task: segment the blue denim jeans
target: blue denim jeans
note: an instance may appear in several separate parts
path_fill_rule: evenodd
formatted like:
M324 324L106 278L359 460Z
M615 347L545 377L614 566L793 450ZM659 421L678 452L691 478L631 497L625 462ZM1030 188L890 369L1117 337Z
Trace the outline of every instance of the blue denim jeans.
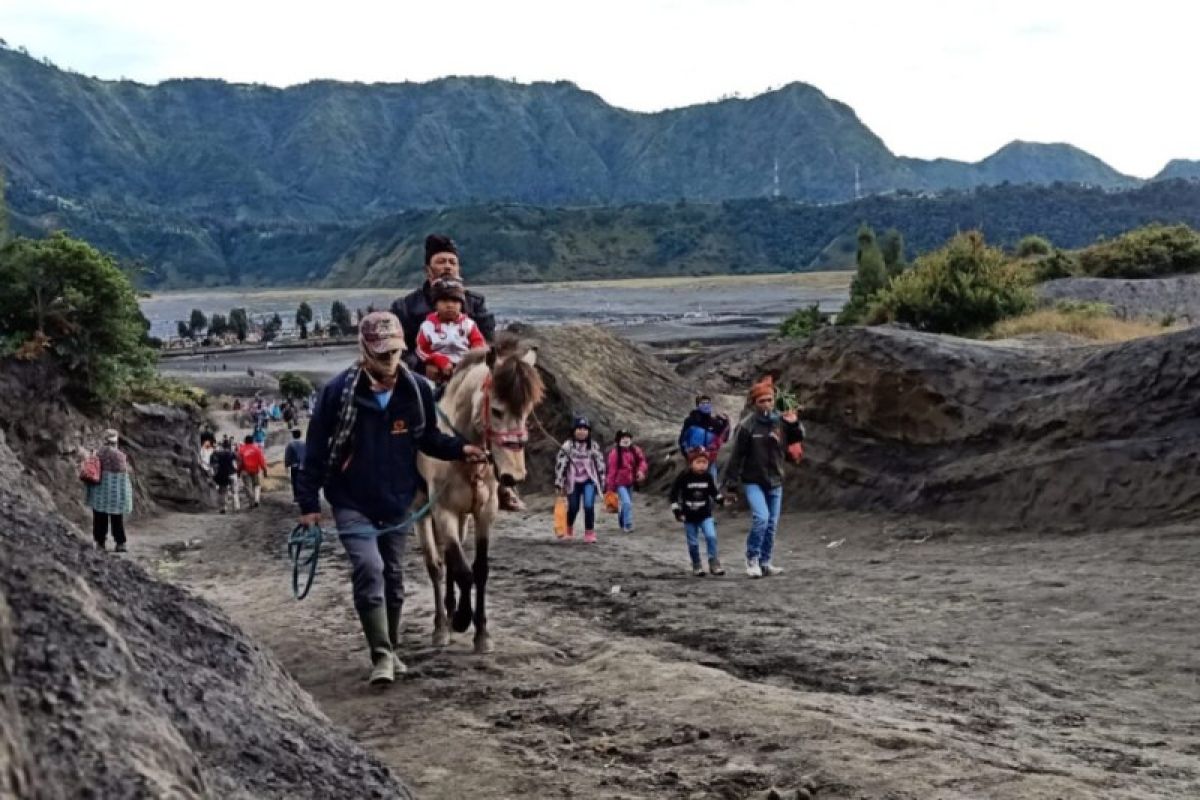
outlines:
M631 487L617 487L617 492L620 499L620 505L618 513L618 519L619 527L624 531L632 530L633 526L633 516L632 493Z
M575 484L568 498L568 526L573 529L576 520L582 503L585 521L585 531L594 530L595 518L595 512L594 508L596 493L596 488L593 481L589 480L582 483Z
M767 489L757 484L745 484L744 494L752 516L752 521L746 545L746 559L756 559L761 563L770 563L772 556L775 536L781 512L782 487Z
M716 559L718 550L715 521L711 516L698 523L684 522L689 555L694 566L701 563L699 544L699 537L702 532L706 542L707 551L709 559Z

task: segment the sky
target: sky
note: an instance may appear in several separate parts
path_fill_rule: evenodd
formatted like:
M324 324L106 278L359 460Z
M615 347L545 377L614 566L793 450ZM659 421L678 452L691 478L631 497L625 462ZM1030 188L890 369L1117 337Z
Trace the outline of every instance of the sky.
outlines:
M489 75L521 81L570 80L616 106L645 112L711 101L730 95L746 97L801 80L854 108L861 119L898 155L979 160L1011 140L1074 143L1128 174L1149 178L1171 158L1200 158L1200 105L1195 100L1200 69L1200 1L1144 0L1105 3L1070 0L627 0L341 0L317 3L216 0L0 0L0 37L64 68L107 79L127 78L147 83L185 76L285 86L320 78L368 82L424 81L448 75Z

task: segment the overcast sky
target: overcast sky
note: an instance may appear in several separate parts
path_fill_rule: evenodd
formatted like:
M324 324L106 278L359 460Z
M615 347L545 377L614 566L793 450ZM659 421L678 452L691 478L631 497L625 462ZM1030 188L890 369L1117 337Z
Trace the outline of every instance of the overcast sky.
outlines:
M422 81L446 75L491 75L523 81L568 79L619 106L644 112L708 101L735 93L745 96L801 80L852 106L863 121L899 155L979 160L1012 139L1071 142L1130 174L1149 177L1173 157L1200 158L1200 110L1196 101L1200 62L1200 1L1141 0L1106 3L1065 0L619 0L465 0L289 2L242 0L0 0L0 38L85 74L152 82L174 77L210 77L285 86L317 78L380 82Z

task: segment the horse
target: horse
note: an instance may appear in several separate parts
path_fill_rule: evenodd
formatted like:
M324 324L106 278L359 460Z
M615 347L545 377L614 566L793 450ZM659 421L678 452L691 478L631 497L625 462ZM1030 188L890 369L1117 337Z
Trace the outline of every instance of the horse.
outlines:
M513 487L526 478L525 449L529 439L526 420L544 397L544 384L536 368L536 348L519 355L515 340L494 348L470 352L458 366L438 404L438 414L445 427L489 452L489 462L477 464L438 461L423 455L418 457L418 467L425 480L432 509L417 525L434 596L434 647L447 646L451 630L462 633L474 624L474 651L479 654L491 653L494 648L487 626L486 591L489 569L488 557L492 526L497 515L499 487ZM469 566L463 547L469 517L473 519L475 559ZM476 598L472 609L472 587Z

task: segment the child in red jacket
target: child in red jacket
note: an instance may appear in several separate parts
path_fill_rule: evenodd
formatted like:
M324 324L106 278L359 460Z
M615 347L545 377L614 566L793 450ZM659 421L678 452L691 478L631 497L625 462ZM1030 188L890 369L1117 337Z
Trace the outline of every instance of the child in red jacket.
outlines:
M606 492L616 492L620 499L618 522L622 530L628 533L633 533L632 491L646 478L648 466L644 453L641 448L633 444L632 435L627 431L617 431L615 439L616 443L607 456L607 481Z
M416 352L424 366L426 376L439 384L449 380L458 364L470 350L487 348L487 344L477 324L463 312L466 296L462 282L448 279L439 279L432 284L431 292L436 310L427 317L420 327L416 341Z

